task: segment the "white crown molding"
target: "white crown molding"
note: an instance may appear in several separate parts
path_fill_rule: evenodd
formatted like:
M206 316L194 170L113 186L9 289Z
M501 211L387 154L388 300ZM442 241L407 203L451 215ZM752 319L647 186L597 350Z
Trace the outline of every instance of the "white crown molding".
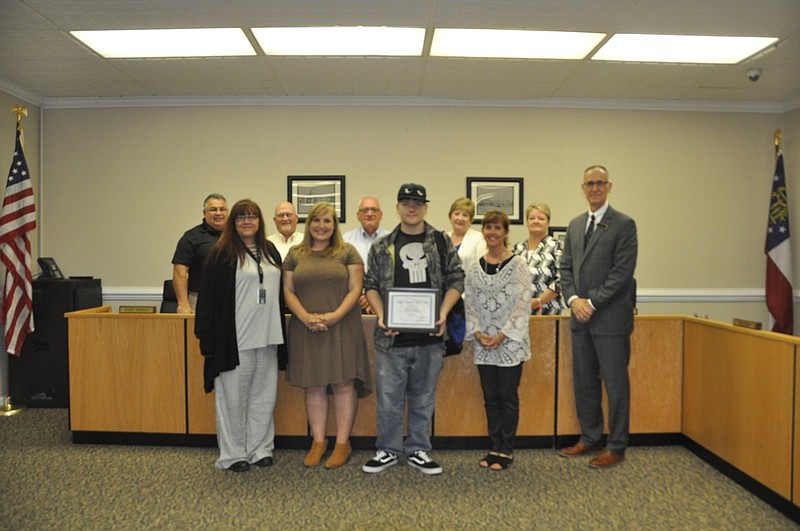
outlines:
M162 299L163 287L103 287L103 301L159 301Z
M783 114L786 110L786 105L779 102L664 101L658 100L565 99L507 100L467 100L415 97L350 97L255 96L251 97L132 97L110 98L45 98L42 103L43 108L50 109L113 108L140 107L220 106L371 106L508 107L557 108L619 110L656 110L698 112L734 112Z
M763 288L738 289L716 288L700 288L662 289L657 288L653 289L637 289L637 302L655 302L659 303L674 302L716 303L721 302L734 303L765 302L765 292ZM794 294L794 299L798 300L799 292Z
M0 90L12 96L25 100L27 103L41 107L43 103L43 99L39 96L32 93L15 84L0 78Z
M787 101L784 107L785 112L788 112L793 111L797 109L800 109L800 97L792 100Z

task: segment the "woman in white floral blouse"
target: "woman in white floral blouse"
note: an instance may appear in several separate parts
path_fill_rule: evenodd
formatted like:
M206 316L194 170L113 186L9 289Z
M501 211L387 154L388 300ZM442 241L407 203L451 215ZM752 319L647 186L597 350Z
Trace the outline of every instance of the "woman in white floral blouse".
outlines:
M562 243L557 239L548 235L551 213L549 206L545 203L540 202L529 205L526 210L526 218L529 234L528 239L518 242L514 247L513 252L523 257L533 278L532 283L533 296L531 302L531 313L541 315L554 315L562 313L564 309L564 303L561 296L560 275L558 263L562 252Z
M531 276L523 259L508 250L509 219L505 213L493 210L483 216L483 234L488 251L467 269L465 283L466 339L473 342L474 362L477 366L484 396L488 430L491 446L490 452L479 462L480 467L503 471L512 464L515 438L519 417L519 402L518 389L522 373L523 363L531 357L529 332L531 287Z

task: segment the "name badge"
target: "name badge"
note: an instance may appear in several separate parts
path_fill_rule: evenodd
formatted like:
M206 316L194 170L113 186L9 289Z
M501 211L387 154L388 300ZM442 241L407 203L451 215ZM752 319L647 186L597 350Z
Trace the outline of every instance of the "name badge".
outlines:
M266 289L262 288L258 290L258 304L266 304Z

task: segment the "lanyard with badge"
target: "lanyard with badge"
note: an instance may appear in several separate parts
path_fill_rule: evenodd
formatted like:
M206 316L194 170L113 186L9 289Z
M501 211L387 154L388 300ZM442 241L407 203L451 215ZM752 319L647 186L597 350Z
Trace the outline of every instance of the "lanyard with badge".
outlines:
M259 285L257 301L258 304L266 304L266 291L263 285L264 281L264 274L261 263L261 250L257 249L255 254L248 248L246 248L247 253L255 260L257 267L258 274L259 278Z

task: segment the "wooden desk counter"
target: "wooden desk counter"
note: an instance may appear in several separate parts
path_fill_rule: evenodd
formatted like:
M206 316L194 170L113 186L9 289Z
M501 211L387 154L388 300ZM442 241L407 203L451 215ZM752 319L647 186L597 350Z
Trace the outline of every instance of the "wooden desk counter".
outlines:
M193 333L194 325L194 317L187 314L188 332L187 336L188 394L188 434L215 434L215 417L214 392L206 394L203 388L203 359L199 349L199 342ZM278 397L274 414L276 434L283 436L305 436L309 434L307 424L303 390L286 382L284 370L278 373ZM375 398L373 394L359 400L357 416L351 433L355 436L375 436ZM374 318L365 317L363 322L365 331L371 333L374 326ZM368 334L369 360L374 368L374 348ZM331 416L328 428L329 435L335 435L335 427ZM374 373L372 386L374 390Z
M705 449L784 498L800 506L800 458L800 392L800 374L797 357L800 338L683 316L637 316L631 342L631 434L685 435ZM114 314L107 306L67 313L69 335L70 427L74 434L123 434L116 441L128 442L132 434L154 434L148 443L160 443L162 435L172 437L170 444L188 444L197 436L208 438L215 433L213 394L202 392L203 360L193 333L194 315L162 314ZM556 437L579 434L572 389L571 342L568 317L531 317L532 359L525 364L520 390L520 436ZM446 358L438 388L433 433L435 437L470 438L486 436L483 398L469 342L460 356ZM281 371L275 415L277 436L308 436L302 389L288 386ZM355 437L375 436L375 393L361 400L353 431ZM373 368L376 353L372 341L375 317L362 319ZM333 422L329 423L329 435L334 435ZM101 437L90 442L105 442Z
M520 418L517 436L552 436L555 416L555 354L557 317L544 316L531 318L529 325L532 357L524 366L519 388L520 402ZM445 358L445 365L438 384L433 433L437 436L455 437L487 435L484 401L477 368L473 361L472 342L464 342L465 347L460 355Z
M67 313L70 341L71 425L73 431L127 432L210 435L215 433L214 396L203 391L203 360L193 333L194 316L177 314L114 314L108 306ZM682 318L638 317L634 335L631 367L633 391L632 430L644 433L675 433L680 431L680 414L682 359ZM568 320L562 316L531 317L532 359L525 364L520 388L521 412L519 436L553 436L555 423L558 417L558 434L578 434L571 384L571 360ZM461 355L446 358L438 389L433 435L444 437L474 437L487 435L482 393L469 341ZM281 371L275 417L277 435L304 436L308 434L302 389L288 385ZM359 401L353 436L376 436L374 393ZM372 338L376 318L365 315L363 322L372 368L376 356ZM329 434L335 433L331 419Z
M631 388L631 407L630 430L632 434L672 434L681 432L682 404L683 354L683 318L675 316L637 316L631 340L631 357L629 365ZM580 434L575 408L573 385L571 338L568 319L562 318L560 322L558 397L558 435L575 435ZM604 411L607 411L607 398L603 390Z
M98 431L177 434L186 432L185 337L185 319L174 315L113 314L109 306L68 313L70 401L70 428L74 431Z
M792 481L800 481L800 464L793 465L793 456L798 455L796 410L798 406L795 390L797 384L796 357L800 338L744 328L706 320L686 319L685 329L683 409L683 434L789 500L792 496Z

